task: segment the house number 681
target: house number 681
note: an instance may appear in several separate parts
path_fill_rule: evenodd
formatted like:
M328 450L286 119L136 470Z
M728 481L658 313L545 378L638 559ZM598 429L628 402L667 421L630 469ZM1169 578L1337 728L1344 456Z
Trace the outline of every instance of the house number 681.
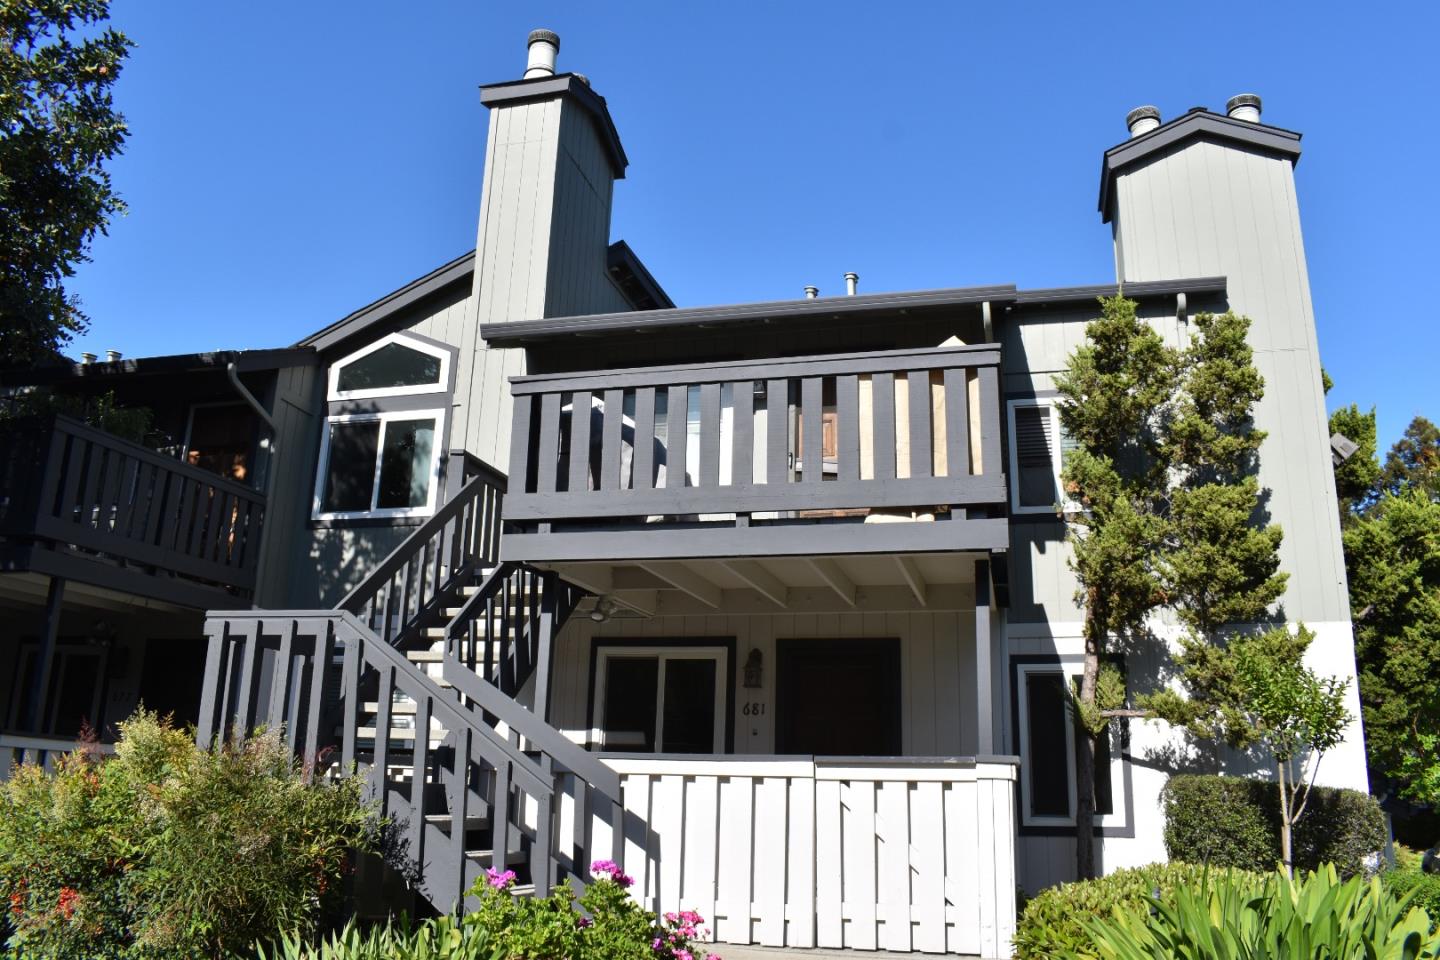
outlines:
M762 702L758 703L746 703L742 709L742 715L747 716L757 716L765 714L765 704Z

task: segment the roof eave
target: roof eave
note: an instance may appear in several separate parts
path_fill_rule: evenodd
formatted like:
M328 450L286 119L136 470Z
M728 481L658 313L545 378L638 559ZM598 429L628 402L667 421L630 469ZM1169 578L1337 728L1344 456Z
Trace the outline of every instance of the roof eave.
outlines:
M491 108L500 104L515 103L566 95L594 118L599 127L601 138L610 159L615 179L624 179L628 160L604 97L598 94L578 74L564 73L551 76L489 84L480 86L482 104Z

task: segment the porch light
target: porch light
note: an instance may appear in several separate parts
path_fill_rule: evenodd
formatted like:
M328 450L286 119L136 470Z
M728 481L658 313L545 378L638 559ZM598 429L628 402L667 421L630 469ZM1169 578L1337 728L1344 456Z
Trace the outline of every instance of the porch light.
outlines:
M597 623L602 623L608 620L613 613L614 603L613 598L606 596L602 596L596 599L594 607L589 615L591 620Z
M742 685L747 689L759 689L762 685L762 654L758 648L752 648L743 667L744 680Z

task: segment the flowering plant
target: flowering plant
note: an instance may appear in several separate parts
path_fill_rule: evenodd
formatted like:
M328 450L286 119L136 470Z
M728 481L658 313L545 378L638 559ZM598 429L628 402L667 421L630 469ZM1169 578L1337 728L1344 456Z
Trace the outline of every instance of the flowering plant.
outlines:
M658 919L643 909L627 892L634 882L614 861L602 860L590 864L592 881L577 899L573 887L563 883L546 899L514 895L515 873L489 868L470 892L481 904L472 916L497 946L497 956L506 960L550 960L559 956L571 960L721 960L715 955L696 948L695 941L710 936L702 917L694 911L671 912Z

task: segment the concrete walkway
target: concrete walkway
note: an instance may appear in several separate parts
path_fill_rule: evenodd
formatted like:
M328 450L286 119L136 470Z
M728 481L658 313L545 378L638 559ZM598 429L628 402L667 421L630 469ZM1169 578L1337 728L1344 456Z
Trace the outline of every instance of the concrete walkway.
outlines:
M817 949L801 948L782 948L738 945L723 943L704 945L725 960L920 960L933 955L917 953L906 953L887 951Z

